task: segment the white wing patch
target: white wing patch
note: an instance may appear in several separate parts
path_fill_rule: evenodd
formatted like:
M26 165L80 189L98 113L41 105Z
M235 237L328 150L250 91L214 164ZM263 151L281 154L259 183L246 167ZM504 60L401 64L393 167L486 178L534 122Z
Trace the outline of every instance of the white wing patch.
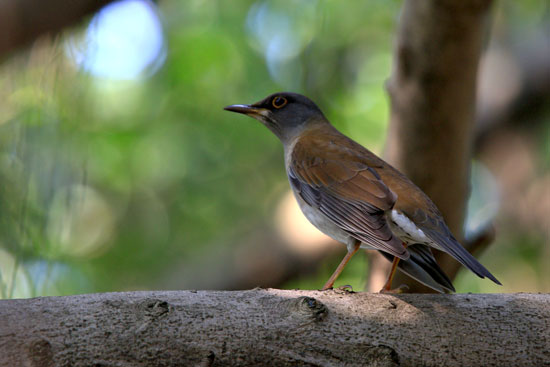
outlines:
M400 213L394 209L391 212L391 216L390 225L392 232L402 239L405 240L411 240L412 242L425 243L431 243L432 241L426 236L424 232L420 229L404 214Z

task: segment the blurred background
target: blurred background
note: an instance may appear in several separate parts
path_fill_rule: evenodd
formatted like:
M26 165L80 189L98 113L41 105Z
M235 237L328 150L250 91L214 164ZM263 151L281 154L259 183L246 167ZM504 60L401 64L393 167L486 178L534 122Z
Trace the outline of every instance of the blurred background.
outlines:
M112 3L61 35L44 37L0 60L0 297L5 298L148 289L240 289L258 286L269 287L320 289L346 250L316 231L302 216L289 193L279 141L255 120L223 111L224 106L236 103L251 103L280 90L300 92L315 100L335 126L378 154L384 147L389 109L384 84L390 73L392 48L401 2L379 0L366 2L306 1L159 1L128 0ZM475 154L466 235L493 221L497 238L479 259L503 282L503 288L463 270L454 281L458 292L550 292L550 5L546 0L504 1L494 3L489 36L480 69ZM356 291L365 288L368 263L366 253L357 255L335 285L351 284Z

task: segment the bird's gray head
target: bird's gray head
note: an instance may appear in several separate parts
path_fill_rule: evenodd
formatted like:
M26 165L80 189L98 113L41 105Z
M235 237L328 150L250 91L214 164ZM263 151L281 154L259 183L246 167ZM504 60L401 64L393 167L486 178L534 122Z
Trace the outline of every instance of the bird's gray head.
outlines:
M304 129L308 125L312 123L321 123L326 122L324 115L314 102L302 95L294 93L280 92L271 95L260 101L250 105L231 105L224 108L224 110L245 114L258 120L270 129L284 143L290 140Z

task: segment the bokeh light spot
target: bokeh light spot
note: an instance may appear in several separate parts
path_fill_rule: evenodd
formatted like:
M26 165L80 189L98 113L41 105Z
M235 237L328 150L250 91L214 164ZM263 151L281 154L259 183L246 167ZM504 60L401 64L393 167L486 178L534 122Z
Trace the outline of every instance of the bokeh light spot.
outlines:
M0 242L0 299L5 298L23 298L32 296L31 290L32 286L30 279L23 265L17 261L16 257L2 248L2 244Z
M69 187L57 190L49 213L48 234L51 243L56 243L57 256L67 256L85 258L98 256L106 250L107 241L113 231L115 215L111 207L99 192L88 186L76 184Z
M500 191L496 180L492 173L488 170L486 166L479 162L474 161L472 164L471 179L472 191L468 203L468 207L465 228L466 226L466 233L474 233L481 230L494 220L498 212L500 204Z
M125 0L110 4L102 9L92 20L82 41L71 40L68 45L68 52L74 62L84 70L95 76L111 79L127 80L149 75L158 70L163 63L165 58L164 37L161 23L154 3L144 0Z
M266 1L258 2L251 7L247 17L247 29L254 48L264 55L271 77L280 84L290 89L298 88L297 82L301 79L302 70L294 65L292 61L310 44L316 34L318 21L317 12L318 2L313 0L305 1L286 2ZM292 11L289 11L289 6L292 6Z
M294 251L301 253L308 254L319 252L324 248L328 246L333 246L333 241L310 223L302 213L295 199L293 194L289 191L282 200L277 210L276 217L276 222L278 231L282 238L286 239L286 244Z

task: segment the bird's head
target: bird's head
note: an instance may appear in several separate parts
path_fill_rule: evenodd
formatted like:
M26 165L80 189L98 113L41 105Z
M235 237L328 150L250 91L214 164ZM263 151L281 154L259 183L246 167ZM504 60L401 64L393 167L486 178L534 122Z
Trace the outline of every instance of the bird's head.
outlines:
M240 104L227 106L224 110L245 114L258 120L271 130L281 141L285 142L290 140L302 131L310 124L326 122L326 118L316 104L306 97L297 93L280 92L271 95L260 101L250 105L244 105Z

